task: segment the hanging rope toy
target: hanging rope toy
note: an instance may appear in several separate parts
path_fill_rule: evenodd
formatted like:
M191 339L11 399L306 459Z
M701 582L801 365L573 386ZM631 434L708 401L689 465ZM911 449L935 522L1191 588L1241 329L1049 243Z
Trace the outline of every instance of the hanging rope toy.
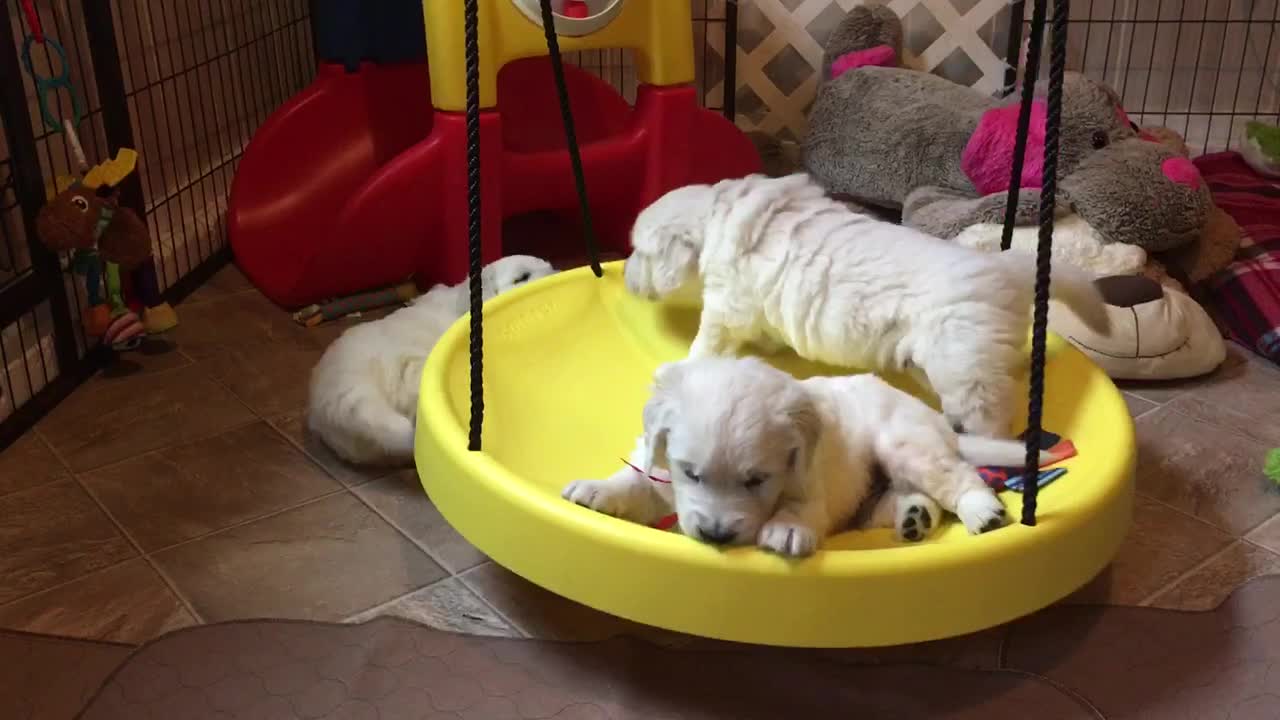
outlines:
M59 90L65 90L69 97L72 109L70 122L73 127L78 127L83 115L81 105L70 76L70 67L65 49L53 38L45 36L38 15L31 0L21 0L30 31L23 40L21 59L24 69L32 79L42 120L51 132L62 132L66 124L50 108L50 98L54 98ZM33 45L41 45L48 50L51 75L47 77L39 74L35 69L32 57Z
M483 318L481 198L479 1L464 0L464 42L466 89L465 115L467 144L469 306L470 412L468 449L480 452L484 412L483 365ZM573 174L590 267L597 278L603 278L582 162L555 23L551 0L540 0L541 19L555 83L567 149ZM576 17L587 11L585 3L566 3L566 17Z

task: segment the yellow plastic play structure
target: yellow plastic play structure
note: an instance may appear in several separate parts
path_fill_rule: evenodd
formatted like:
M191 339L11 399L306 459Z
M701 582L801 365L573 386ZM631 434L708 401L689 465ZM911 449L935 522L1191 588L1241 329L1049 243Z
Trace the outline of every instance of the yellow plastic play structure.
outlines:
M610 0L596 18L579 20L558 16L559 44L563 52L599 49L626 48L634 50L639 82L665 86L691 83L695 81L691 5L688 0ZM479 0L480 108L493 108L497 102L497 71L513 59L546 55L544 30L526 0ZM464 36L456 30L463 27L464 3L459 1L423 0L433 106L440 110L462 112L466 104L465 75L457 70L464 53ZM588 35L569 35L574 24L584 24L592 29Z
M816 647L876 646L929 640L976 631L1023 616L1064 597L1097 574L1113 557L1130 523L1135 459L1133 425L1122 397L1107 377L1069 344L1051 336L1046 374L1045 427L1073 440L1080 453L1063 464L1069 474L1040 490L1037 527L1013 525L975 537L953 522L921 544L902 544L887 530L847 532L829 540L816 556L794 563L748 547L723 551L682 536L608 517L562 500L558 493L571 479L605 477L618 468L641 430L641 411L656 366L685 356L697 326L697 313L633 297L624 288L620 261L597 280L586 267L543 279L485 303L486 411L482 452L468 452L468 326L464 317L436 345L424 369L417 419L416 460L423 484L443 516L471 542L503 566L560 595L634 621L693 634L743 642ZM799 376L850 371L816 366L788 354L775 362ZM1001 494L1013 518L1020 514L1020 494ZM906 389L917 390L901 378L889 378Z

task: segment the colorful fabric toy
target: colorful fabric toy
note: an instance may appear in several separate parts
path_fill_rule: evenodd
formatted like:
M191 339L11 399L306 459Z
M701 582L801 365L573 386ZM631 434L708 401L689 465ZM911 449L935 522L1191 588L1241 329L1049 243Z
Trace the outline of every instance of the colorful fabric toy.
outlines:
M73 180L42 208L37 217L37 232L43 243L55 252L71 252L73 271L84 276L89 305L83 320L87 334L117 349L127 349L136 345L146 333L159 333L175 327L178 321L176 311L160 297L147 225L133 210L119 205L119 186L136 168L137 152L122 148L114 159L84 170L81 177ZM132 279L134 292L144 308L140 319L127 305L123 280L126 274Z
M998 492L1005 490L1022 492L1025 486L1024 467L1014 467L984 466L978 468L978 472L989 487ZM1075 456L1077 452L1073 443L1050 431L1042 430L1040 446L1042 450L1047 451L1050 455L1040 465L1044 468ZM1044 487L1067 473L1066 468L1040 469L1037 481L1039 487ZM1019 440L1025 440L1025 436L1020 436Z

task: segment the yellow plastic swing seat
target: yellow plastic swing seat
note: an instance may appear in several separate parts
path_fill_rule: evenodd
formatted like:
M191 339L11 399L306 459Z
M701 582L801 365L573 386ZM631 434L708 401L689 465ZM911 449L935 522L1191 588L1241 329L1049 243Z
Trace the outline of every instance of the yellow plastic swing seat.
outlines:
M953 520L923 543L903 544L888 530L850 531L829 539L817 555L795 563L753 548L717 549L685 537L605 516L560 499L560 489L572 479L607 477L633 448L653 371L662 362L683 358L697 328L696 313L635 298L625 290L619 261L597 280L587 268L557 274L501 296L485 305L485 411L482 452L468 452L468 319L459 320L440 340L424 368L417 422L416 463L424 486L441 513L464 537L503 566L552 592L620 617L689 634L750 643L812 647L880 646L924 641L973 632L1023 616L1060 599L1090 580L1114 557L1131 520L1135 455L1133 425L1122 397L1108 378L1070 345L1050 337L1044 427L1073 440L1080 454L1064 463L1069 473L1041 490L1037 526L1014 525L973 537ZM799 376L842 372L784 355L773 361ZM1012 517L1020 517L1021 494L1001 494ZM919 392L901 378L888 378L903 388Z

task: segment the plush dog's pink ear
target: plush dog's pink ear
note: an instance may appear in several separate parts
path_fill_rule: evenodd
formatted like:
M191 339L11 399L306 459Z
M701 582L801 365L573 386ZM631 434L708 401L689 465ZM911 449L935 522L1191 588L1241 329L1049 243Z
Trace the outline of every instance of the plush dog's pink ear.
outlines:
M1019 104L1014 104L990 110L984 113L964 149L961 160L961 168L980 195L988 195L1009 190L1019 110ZM1043 100L1036 100L1033 105L1020 187L1039 188L1042 180L1046 113L1046 106Z
M850 70L861 67L872 66L882 66L891 67L896 65L896 53L892 47L887 44L855 51L841 55L832 62L829 75L833 79Z

